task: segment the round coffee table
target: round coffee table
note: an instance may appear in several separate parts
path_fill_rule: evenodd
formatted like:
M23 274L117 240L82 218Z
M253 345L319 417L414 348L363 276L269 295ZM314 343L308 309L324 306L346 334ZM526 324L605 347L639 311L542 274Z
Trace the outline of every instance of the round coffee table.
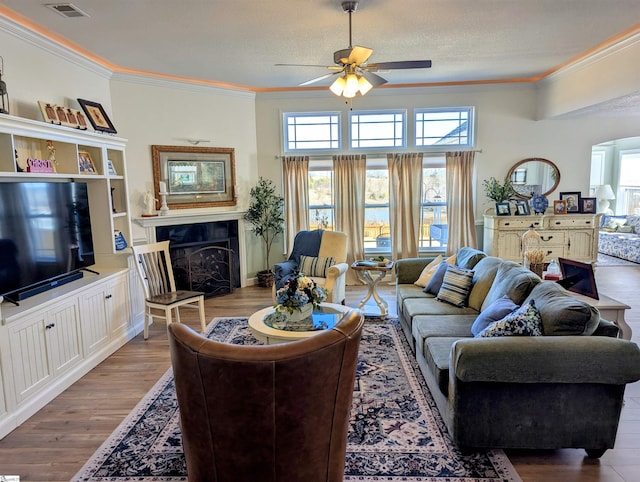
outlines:
M333 328L350 308L350 307L338 304L328 303L322 303L318 309L314 310L312 316L315 323L322 324L325 328L309 331L293 331L282 329L278 329L267 325L264 320L267 315L274 312L274 307L268 307L260 310L254 313L249 317L248 324L254 336L263 343L268 344L275 344L295 341L313 336L324 330Z

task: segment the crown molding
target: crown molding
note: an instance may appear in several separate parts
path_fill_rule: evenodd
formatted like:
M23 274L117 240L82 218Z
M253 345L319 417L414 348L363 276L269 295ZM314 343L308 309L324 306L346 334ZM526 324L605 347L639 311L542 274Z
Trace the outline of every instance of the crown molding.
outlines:
M35 31L25 27L5 17L0 16L0 30L32 45L42 50L98 75L106 79L110 79L113 72L96 62L58 43Z

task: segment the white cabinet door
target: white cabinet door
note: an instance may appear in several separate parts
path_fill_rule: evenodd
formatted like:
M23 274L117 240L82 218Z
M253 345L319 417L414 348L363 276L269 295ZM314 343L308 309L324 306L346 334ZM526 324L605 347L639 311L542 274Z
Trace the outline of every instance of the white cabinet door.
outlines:
M576 260L590 262L594 256L594 248L595 242L593 230L577 230L569 232L569 239L567 251L567 257ZM595 255L597 258L597 251Z
M108 318L110 321L110 330L112 334L117 335L124 333L128 330L130 317L129 308L129 300L128 277L125 273L110 282L107 289L107 293L106 297Z
M102 282L93 288L84 292L81 296L81 315L82 335L85 355L89 355L108 343L110 332L110 327L107 308L108 282Z
M11 354L11 363L13 367L13 378L16 403L20 403L44 386L55 376L71 368L82 360L82 353L80 339L77 303L75 298L64 303L53 306L48 310L34 315L28 316L9 325L8 330Z

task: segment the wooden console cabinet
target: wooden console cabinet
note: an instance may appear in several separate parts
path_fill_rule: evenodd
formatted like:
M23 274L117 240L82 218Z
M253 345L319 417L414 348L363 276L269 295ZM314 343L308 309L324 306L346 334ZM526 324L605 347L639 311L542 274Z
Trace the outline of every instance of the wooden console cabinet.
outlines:
M95 265L79 279L23 300L16 306L0 298L0 438L5 436L141 331L143 323L143 306L140 286L131 267L132 257L130 249L115 249L114 231L120 231L127 241L131 243L131 228L126 177L125 140L116 137L0 114L0 182L84 181L88 187ZM27 159L46 160L55 159L55 172L27 172ZM80 163L79 156L85 157L89 154L94 164L89 170Z
M531 225L542 238L540 247L546 253L545 262L549 262L554 258L562 257L584 262L593 263L597 262L599 226L601 214L570 214L562 215L545 214L525 216L506 216L484 215L484 242L483 249L487 254L516 262L523 262L523 255L521 242L522 236Z

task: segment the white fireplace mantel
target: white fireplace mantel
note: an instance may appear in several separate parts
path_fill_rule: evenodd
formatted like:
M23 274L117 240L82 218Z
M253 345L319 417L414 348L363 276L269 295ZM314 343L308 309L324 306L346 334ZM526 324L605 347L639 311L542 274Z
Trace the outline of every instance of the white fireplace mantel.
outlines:
M242 287L247 286L246 258L246 247L244 217L245 211L230 211L199 213L189 212L183 212L171 210L168 215L144 217L135 218L134 221L145 229L146 242L151 243L156 242L156 227L163 226L181 225L238 220L238 234L240 269L240 283Z

